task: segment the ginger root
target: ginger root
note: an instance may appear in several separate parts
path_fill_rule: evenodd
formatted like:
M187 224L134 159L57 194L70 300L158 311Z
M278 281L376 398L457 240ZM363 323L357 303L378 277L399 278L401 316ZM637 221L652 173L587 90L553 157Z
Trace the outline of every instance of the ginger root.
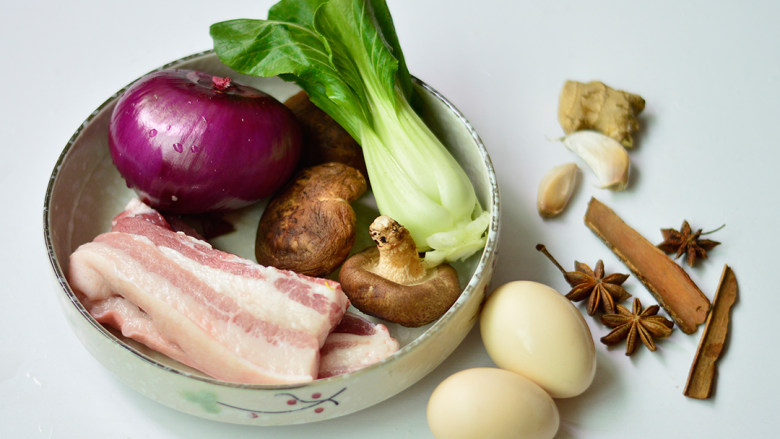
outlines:
M581 130L596 130L618 141L627 148L633 147L633 133L639 130L638 114L642 112L645 106L645 101L641 96L612 88L599 81L584 83L573 81L566 81L560 94L558 114L559 121L565 133L569 134Z

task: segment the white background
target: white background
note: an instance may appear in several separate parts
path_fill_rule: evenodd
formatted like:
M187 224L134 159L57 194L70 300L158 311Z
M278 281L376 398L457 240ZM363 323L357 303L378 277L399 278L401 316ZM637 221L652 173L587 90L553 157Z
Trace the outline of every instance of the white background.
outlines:
M742 294L733 312L731 339L720 364L716 395L709 401L689 400L681 394L701 332L689 336L678 330L652 354L643 347L631 358L596 342L599 367L594 385L581 397L558 401L562 421L559 438L692 437L771 437L780 425L775 412L780 388L776 324L780 304L776 261L780 148L776 137L780 110L780 3L767 1L545 1L390 1L390 6L411 72L447 96L472 122L490 151L499 179L503 206L500 256L493 286L519 278L544 282L564 292L567 285L554 267L533 246L543 241L568 269L576 258L591 265L602 258L609 272L628 270L582 223L587 200L596 195L651 241L660 242L660 227L678 227L685 218L696 228L726 227L711 237L722 242L700 266L685 269L711 299L724 263L733 266ZM307 426L264 428L220 424L181 414L152 402L119 383L89 355L69 329L60 311L43 244L42 205L48 177L65 142L92 110L120 88L158 65L211 47L209 24L231 18L264 18L271 1L132 0L3 1L0 23L0 134L1 278L0 323L0 437L13 438L321 437L430 438L425 418L425 403L436 385L453 372L473 366L491 366L476 329L446 362L418 384L387 401L356 414ZM547 168L577 159L560 144L549 140L562 134L556 116L558 93L565 79L596 80L643 95L647 102L637 148L630 152L633 166L630 188L621 194L595 188L593 176L583 167L581 184L568 210L559 218L543 222L535 212L536 185ZM647 304L654 302L648 291L632 275L625 287ZM608 330L586 315L596 340Z

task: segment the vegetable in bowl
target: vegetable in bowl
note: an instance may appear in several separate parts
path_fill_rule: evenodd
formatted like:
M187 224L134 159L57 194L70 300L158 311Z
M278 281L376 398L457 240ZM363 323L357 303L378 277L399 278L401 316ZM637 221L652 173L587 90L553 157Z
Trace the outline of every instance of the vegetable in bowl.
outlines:
M298 162L301 146L300 126L292 112L279 101L261 91L224 78L189 69L164 69L146 75L134 83L122 94L113 110L108 133L109 149L114 163L129 187L133 188L145 203L170 213L193 214L219 210L231 210L247 206L273 193L289 178Z
M107 134L111 112L117 99L114 95L78 127L53 169L44 203L44 236L51 267L59 285L57 297L74 332L91 354L122 382L155 401L177 410L210 420L247 425L287 425L331 419L361 410L387 399L414 384L448 357L472 328L495 267L500 225L500 203L496 177L486 148L466 118L442 95L422 81L414 80L421 112L426 121L451 149L473 182L481 203L492 214L485 251L454 264L464 289L454 305L437 322L418 328L401 328L389 324L390 335L398 340L401 349L385 361L354 372L289 386L237 385L210 378L105 328L86 311L65 278L69 256L77 247L109 229L112 219L135 195L116 170L108 151ZM225 77L264 91L282 101L300 91L298 86L276 78L252 77L237 74L220 62L211 50L171 62L164 68L185 68ZM251 259L254 227L237 227L236 232L218 237L215 245ZM236 224L256 224L262 211L262 202L242 210ZM299 399L295 406L288 405L290 394ZM358 215L368 211L360 209Z
M174 409L210 420L249 425L284 425L320 421L346 415L378 403L411 386L441 363L463 339L473 325L495 266L499 229L500 206L495 173L484 145L466 119L445 97L423 82L413 78L416 109L462 165L473 184L482 206L491 213L484 251L454 264L464 290L443 317L424 327L399 329L394 325L388 325L389 333L398 340L401 349L382 362L351 372L294 385L237 385L206 376L103 327L83 307L65 277L63 269L68 270L67 256L79 245L89 241L109 227L112 218L133 194L114 167L108 150L107 136L110 114L116 102L116 95L100 107L78 129L66 147L53 171L46 197L44 230L49 257L60 287L58 296L66 315L76 334L90 352L123 382L150 398ZM186 68L233 79L283 100L299 92L299 87L276 78L241 75L219 61L213 52L209 51L174 61L163 68ZM253 251L242 247L246 236L240 233L218 238L217 245L232 249L238 244L236 254L251 255ZM256 224L263 203L255 203L251 209L242 209L239 222Z
M268 77L277 75L298 85L308 94L311 101L335 119L363 148L370 184L380 212L391 217L408 228L419 249L425 252L428 266L465 258L484 247L490 216L480 205L468 176L447 149L412 108L412 81L385 0L282 0L270 9L267 20L239 19L213 24L210 30L216 52L222 63L243 74Z

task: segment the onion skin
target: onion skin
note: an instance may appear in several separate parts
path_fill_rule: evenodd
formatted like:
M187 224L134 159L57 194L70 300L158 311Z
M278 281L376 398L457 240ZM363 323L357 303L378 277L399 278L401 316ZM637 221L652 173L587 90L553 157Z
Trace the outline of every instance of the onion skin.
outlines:
M276 99L258 90L193 70L169 69L149 74L130 86L118 100L109 124L109 148L114 163L129 187L133 188L144 202L161 211L180 214L190 214L241 208L270 195L288 180L297 165L301 148L301 129L293 113Z

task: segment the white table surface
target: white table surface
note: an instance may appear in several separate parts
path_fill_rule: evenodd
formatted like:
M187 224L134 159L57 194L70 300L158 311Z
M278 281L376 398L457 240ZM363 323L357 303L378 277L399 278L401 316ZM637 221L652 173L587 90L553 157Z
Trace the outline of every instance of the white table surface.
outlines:
M678 330L654 354L642 348L630 359L619 348L609 350L597 341L598 369L594 385L581 397L557 401L561 416L560 438L691 437L771 437L780 425L775 410L780 383L775 325L780 305L777 270L780 141L776 131L780 117L780 3L769 1L520 1L390 1L390 5L411 72L442 92L469 117L489 149L498 175L503 205L501 251L493 286L512 280L538 280L566 292L562 276L533 246L543 241L567 268L577 259L592 264L603 258L608 271L628 271L581 221L589 198L596 195L651 241L660 242L660 227L678 227L685 218L696 228L726 227L711 237L723 242L701 266L685 269L711 299L724 264L732 266L739 281L741 298L734 310L729 345L720 363L715 397L704 402L681 395L701 331L689 336ZM239 17L264 18L271 1L208 1L194 0L74 1L3 1L0 25L2 159L0 166L2 300L0 304L0 438L139 438L216 437L431 438L425 419L425 404L436 385L455 371L476 366L491 366L476 329L445 363L417 384L388 401L347 417L304 426L264 428L220 424L181 414L150 401L118 382L93 359L71 332L59 308L43 244L42 210L45 188L54 163L69 137L93 109L122 86L163 63L212 47L207 27L213 22ZM597 188L587 167L569 209L559 218L543 222L535 212L536 186L544 172L555 165L577 159L560 144L547 140L562 134L556 118L558 92L565 79L598 80L642 95L647 102L637 148L631 152L633 172L629 190L618 194ZM647 304L654 302L648 291L632 275L625 287ZM586 315L596 340L608 330Z

